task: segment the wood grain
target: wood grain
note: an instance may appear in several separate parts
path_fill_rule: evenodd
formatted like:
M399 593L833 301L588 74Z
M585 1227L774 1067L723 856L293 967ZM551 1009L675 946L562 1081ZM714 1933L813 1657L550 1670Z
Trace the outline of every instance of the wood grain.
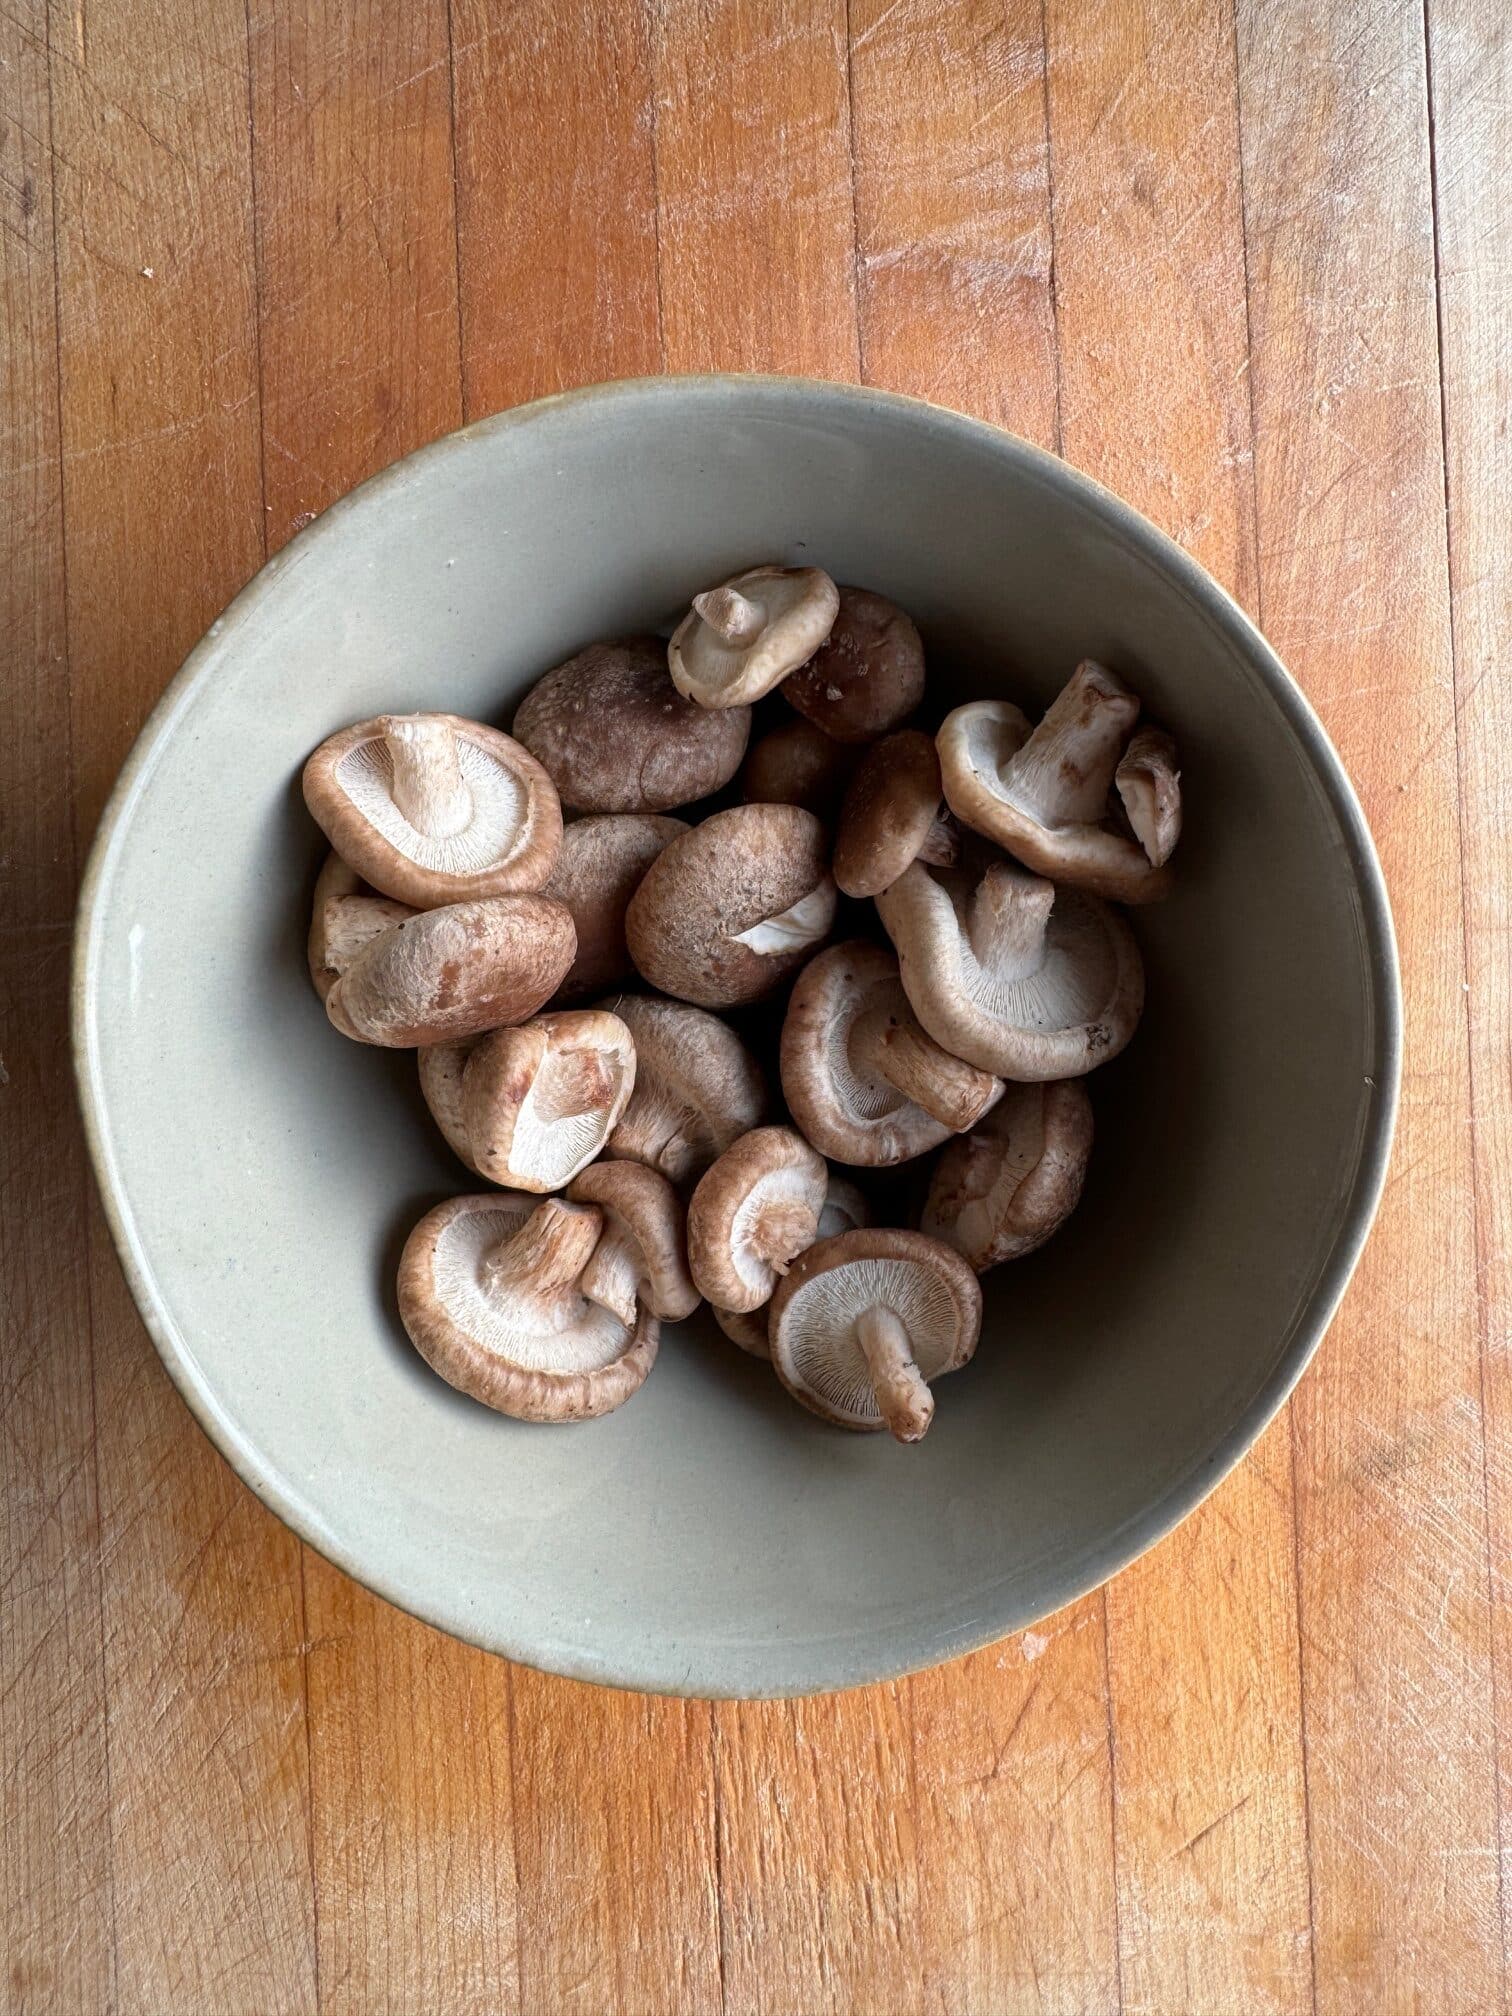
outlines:
M1459 827L1436 330L1427 97L1420 15L1381 3L1334 12L1281 0L1248 0L1239 9L1239 65L1263 623L1313 699L1369 806L1404 948L1406 1039L1402 1108L1389 1190L1354 1286L1294 1404L1305 1734L1311 1831L1317 2006L1324 2012L1412 2008L1495 2009L1501 1996L1486 1535L1459 880Z
M245 16L239 0L194 8L100 0L83 11L55 10L51 36L68 606L76 818L83 841L140 720L191 643L262 558ZM137 1320L96 1209L90 1236L106 1671L117 2000L123 2008L163 2016L215 2007L304 2012L315 1995L298 1545L244 1490L189 1422Z
M1507 836L1512 827L1512 566L1507 533L1512 484L1512 344L1507 259L1512 242L1512 185L1502 167L1512 146L1512 32L1504 9L1481 0L1451 0L1429 13L1438 285L1460 804L1460 868L1465 938L1480 1354L1493 1632L1493 1702L1499 1751L1500 1891L1504 2002L1512 1969L1512 1452L1512 1077L1512 989L1507 985L1512 932Z
M54 265L53 182L45 18L39 6L0 19L0 312L0 844L0 1957L0 2006L25 2016L55 2008L105 2007L112 1998L114 1943L89 1283L73 1233L86 1219L88 1185L73 1119L67 1057L67 976L74 866Z
M1159 7L1049 0L1046 18L1063 453L1154 518L1242 600L1253 604L1256 556L1233 22L1218 0ZM1122 1985L1126 2007L1167 2011L1291 2012L1311 2002L1308 1848L1299 1719L1299 1670L1289 1430L1284 1419L1254 1455L1170 1540L1107 1589Z
M1512 38L1491 0L1345 1L1097 0L583 0L551 9L516 0L22 0L0 19L0 1848L0 2013L312 2011L1109 2012L1507 2012L1507 1859L1512 1856L1512 1356L1506 1198L1512 1171L1508 461ZM489 1660L396 1613L299 1548L228 1474L171 1390L132 1311L87 1185L66 1079L66 937L76 864L131 737L186 648L270 549L366 473L467 417L595 377L710 368L797 370L897 387L1006 422L1110 482L1181 539L1261 617L1340 744L1383 850L1401 939L1409 1041L1402 1128L1385 1210L1342 1314L1284 1421L1182 1531L1100 1595L952 1668L838 1698L715 1708L589 1690ZM88 1219L89 1265L55 1232Z

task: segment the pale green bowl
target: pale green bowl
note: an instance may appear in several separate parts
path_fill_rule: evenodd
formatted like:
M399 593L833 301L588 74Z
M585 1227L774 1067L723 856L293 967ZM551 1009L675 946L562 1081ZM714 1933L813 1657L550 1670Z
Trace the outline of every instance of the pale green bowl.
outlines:
M1304 1369L1350 1276L1382 1187L1398 1083L1399 997L1387 899L1366 826L1335 752L1273 652L1201 568L1139 516L1047 455L987 426L895 396L806 381L707 377L597 387L483 421L399 463L322 516L240 594L174 680L128 761L99 831L80 903L74 1009L78 1077L95 1166L131 1290L175 1383L239 1475L301 1536L372 1589L451 1632L541 1668L627 1686L698 1695L796 1694L893 1676L997 1639L1095 1585L1167 1532L1239 1459ZM668 1332L650 1382L619 1414L575 1428L525 1427L490 1414L434 1377L404 1340L391 1289L402 1238L429 1202L472 1186L427 1124L408 1055L360 1049L331 1031L303 969L307 896L321 845L298 797L301 760L335 726L388 710L437 707L502 722L537 675L589 639L656 624L742 562L805 560L897 598L924 630L938 699L1005 693L1035 708L1087 653L1118 667L1179 738L1188 795L1177 895L1135 919L1150 974L1147 1018L1127 1054L1091 1081L1099 1138L1081 1211L1040 1255L991 1274L976 1361L939 1387L935 1428L917 1449L825 1428L704 1320Z

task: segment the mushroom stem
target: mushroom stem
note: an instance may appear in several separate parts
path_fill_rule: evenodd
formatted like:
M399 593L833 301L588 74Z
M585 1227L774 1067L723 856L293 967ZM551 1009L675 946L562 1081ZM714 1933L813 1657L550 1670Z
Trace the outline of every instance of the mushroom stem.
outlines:
M473 796L461 772L455 733L447 723L422 717L389 717L384 724L384 738L391 762L393 802L415 831L431 839L449 838L465 829L473 817Z
M726 585L695 595L691 604L704 622L728 644L738 647L750 644L759 636L765 621L761 608L733 587Z
M365 947L384 932L402 923L414 913L409 906L380 897L351 895L328 899L323 908L321 928L325 968L339 976Z
M995 1104L1003 1089L999 1079L956 1058L931 1038L912 1015L900 1015L878 1006L861 1014L852 1027L849 1043L851 1059L859 1071L887 1082L914 1104L956 1133L966 1132Z
M786 1275L793 1261L814 1243L818 1233L818 1215L810 1205L797 1198L782 1197L761 1205L752 1225L748 1241L751 1251L780 1276Z
M879 1409L892 1435L902 1443L920 1441L930 1425L934 1409L933 1396L912 1355L908 1330L894 1311L884 1306L863 1310L856 1319L856 1339L865 1358Z
M1181 829L1181 804L1176 747L1171 737L1160 729L1143 728L1132 738L1115 773L1115 784L1130 825L1152 866L1161 867L1173 851Z
M987 867L969 901L966 933L979 964L992 967L995 976L1004 981L1023 979L1038 971L1043 962L1045 934L1056 896L1053 883L995 861Z
M938 815L931 823L916 858L927 865L949 867L955 865L960 853L960 833L956 822L948 815Z
M1108 670L1089 660L1082 663L1026 741L1004 766L1002 780L1013 801L1046 828L1100 822L1106 815L1109 792L1122 749L1139 711L1139 700Z
M549 1056L538 1077L533 1100L540 1120L548 1124L560 1122L591 1112L604 1112L614 1100L615 1078L608 1059L601 1050L586 1048Z
M604 1216L597 1207L571 1204L550 1197L537 1206L521 1224L484 1255L482 1264L486 1288L493 1291L528 1280L532 1294L542 1298L577 1283L600 1237Z
M637 1303L641 1280L637 1252L624 1238L606 1229L594 1249L578 1281L579 1292L588 1300L609 1310L628 1328L633 1329L637 1320Z

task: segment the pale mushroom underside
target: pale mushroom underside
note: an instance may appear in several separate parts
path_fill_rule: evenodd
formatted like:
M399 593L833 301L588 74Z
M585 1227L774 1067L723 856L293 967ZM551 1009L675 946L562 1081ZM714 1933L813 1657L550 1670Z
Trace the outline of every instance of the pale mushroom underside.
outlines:
M501 1199L498 1207L460 1212L437 1235L432 1268L437 1297L457 1326L484 1348L513 1366L542 1372L574 1374L599 1372L623 1356L632 1341L631 1333L611 1312L573 1293L546 1304L537 1304L512 1284L492 1294L486 1284L484 1261L491 1249L518 1229L535 1206L533 1197L517 1207Z
M611 1129L614 1102L601 1102L573 1111L582 1081L582 1052L548 1052L521 1103L515 1120L510 1153L511 1166L522 1173L527 1171L550 1189L558 1189L598 1153Z
M868 1257L831 1267L798 1286L787 1305L781 1326L781 1353L790 1382L814 1395L832 1412L852 1420L881 1424L882 1418L867 1360L856 1335L856 1321L868 1308L890 1309L903 1323L917 1368L926 1382L954 1365L960 1326L959 1306L943 1280L931 1268Z
M813 1210L813 1174L804 1165L784 1165L759 1178L736 1209L731 1222L730 1251L732 1264L741 1281L753 1292L769 1293L777 1278L776 1270L756 1249L754 1242L762 1219L769 1213L779 1213L790 1207L796 1214Z
M464 735L456 738L457 763L472 800L472 818L456 833L432 837L418 831L394 803L392 754L381 735L357 744L335 765L334 779L355 808L397 852L424 869L455 875L475 874L505 861L517 847L529 810L527 791L512 772Z

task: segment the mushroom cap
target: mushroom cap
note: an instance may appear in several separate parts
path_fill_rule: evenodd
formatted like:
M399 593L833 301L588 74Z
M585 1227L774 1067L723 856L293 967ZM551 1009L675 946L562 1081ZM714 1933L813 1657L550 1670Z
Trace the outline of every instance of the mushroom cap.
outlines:
M415 913L411 907L378 895L334 850L328 854L316 880L307 945L307 962L314 987L323 1003L335 981L365 945L392 925L404 921Z
M696 1285L716 1308L744 1314L765 1303L793 1258L815 1239L828 1185L828 1172L822 1158L791 1128L772 1126L752 1130L735 1143L702 1175L688 1209L687 1234L689 1266Z
M627 940L639 973L660 990L705 1007L724 1007L761 999L780 985L829 934L838 898L828 868L824 829L813 815L791 805L753 804L718 812L668 845L648 869L627 911Z
M923 1154L949 1138L951 1130L890 1083L859 1068L850 1051L851 1035L862 1016L874 1009L907 1015L909 1011L896 957L882 947L859 939L833 947L813 958L793 986L781 1035L780 1064L783 1092L795 1122L813 1146L836 1161L863 1166L890 1166Z
M871 1222L871 1209L859 1185L831 1169L819 1223L819 1237L831 1238L842 1232L867 1227Z
M1032 733L1025 716L1008 702L982 701L957 708L943 721L937 738L945 796L956 816L1037 873L1114 901L1140 904L1166 895L1172 879L1168 870L1154 864L1139 844L1109 822L1109 796L1120 754L1139 710L1139 699L1110 672L1090 660L1084 661Z
M960 1367L973 1355L980 1330L983 1300L976 1274L956 1252L919 1232L863 1228L820 1241L803 1252L773 1295L768 1324L771 1359L781 1381L801 1403L826 1420L857 1430L879 1430L888 1425L878 1404L868 1361L857 1335L857 1322L868 1310L890 1310L903 1326L918 1373L928 1383Z
M565 904L572 914L577 936L577 953L558 993L564 1002L583 999L630 977L634 971L625 936L625 913L631 897L653 860L672 839L690 830L685 821L665 816L636 814L605 814L586 817L566 826L554 872L542 892Z
M900 724L921 702L925 687L925 659L920 633L906 613L885 597L865 589L844 586L838 590L838 611L828 638L805 666L790 676L783 687L784 697L803 715L841 742L868 742Z
M767 1333L768 1304L754 1311L742 1312L724 1310L711 1305L712 1313L721 1331L742 1350L755 1357L770 1360L770 1351Z
M684 1320L694 1312L701 1298L686 1263L685 1211L671 1184L657 1170L633 1161L599 1161L582 1170L567 1189L569 1200L598 1206L605 1224L593 1263L598 1264L607 1247L614 1246L624 1253L632 1279L632 1290L660 1320Z
M400 1262L397 1297L404 1326L419 1352L442 1378L488 1407L525 1421L553 1422L589 1419L612 1411L637 1391L655 1361L660 1323L645 1309L633 1330L579 1293L573 1280L557 1286L549 1261L539 1274L492 1275L490 1254L524 1231L530 1222L589 1242L597 1236L597 1212L587 1208L505 1191L452 1198L429 1211L410 1234Z
M679 695L668 673L664 642L651 636L592 645L545 675L520 704L513 723L515 736L539 759L554 780L563 804L580 812L664 813L721 789L739 768L750 732L750 710L732 707L712 714Z
M768 731L752 744L741 773L741 795L747 803L781 803L799 806L823 819L832 820L855 766L855 750L831 738L807 720L796 717Z
M617 1016L601 1010L571 1010L539 1016L519 1027L498 1029L478 1040L464 1068L462 1119L476 1167L488 1179L525 1191L544 1192L562 1188L597 1156L628 1102L635 1082L636 1054L630 1031Z
M898 951L902 986L923 1028L952 1055L1008 1079L1038 1081L1079 1076L1120 1053L1137 1026L1144 1000L1143 967L1135 940L1123 918L1087 890L1060 887L996 861L978 878L971 869L932 871L917 863L876 900L879 916Z
M1082 1079L1010 1085L1001 1101L970 1133L949 1143L935 1167L919 1229L957 1250L978 1273L1036 1250L1061 1227L1080 1199L1093 1139L1093 1111Z
M373 940L331 987L325 1004L332 1025L353 1039L387 1047L406 1047L443 1042L529 1019L550 996L571 964L576 942L570 912L560 903L534 895L514 895L465 902L422 912Z
M697 1179L736 1139L759 1124L766 1108L766 1089L761 1070L737 1034L716 1016L683 1003L638 995L617 995L603 1002L630 1028L637 1051L636 1088L605 1149L609 1157L646 1163L676 1185Z
M919 730L904 730L881 739L867 752L846 793L837 830L833 869L838 888L850 897L873 897L892 883L921 854L938 866L955 860L955 829L941 824L942 790L939 758L933 738Z
M551 779L529 751L503 732L452 714L376 717L344 729L323 742L305 762L302 790L309 810L338 853L379 893L419 909L538 889L549 877L561 838L561 807ZM419 831L396 801L396 750L403 761L406 748L428 762L440 743L459 790L454 817L442 819L440 832Z
M818 569L765 565L741 572L696 599L666 647L667 664L678 691L707 709L721 710L755 701L774 688L817 650L829 634L839 606L838 591L829 576ZM732 602L748 614L747 634L725 635L705 616Z
M422 1046L417 1051L419 1080L425 1103L449 1147L471 1172L480 1174L473 1156L465 1122L463 1103L464 1076L468 1060L479 1038L469 1037L460 1040Z

